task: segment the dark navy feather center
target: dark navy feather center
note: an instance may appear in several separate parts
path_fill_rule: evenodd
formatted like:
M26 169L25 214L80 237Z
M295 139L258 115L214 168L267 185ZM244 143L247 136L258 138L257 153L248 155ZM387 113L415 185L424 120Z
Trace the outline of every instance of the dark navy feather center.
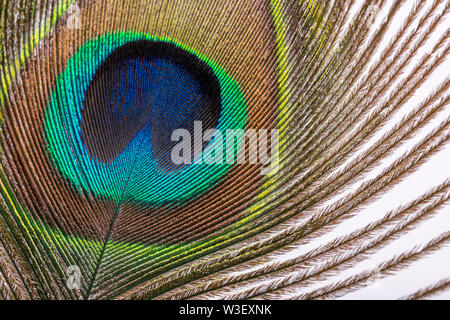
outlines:
M219 119L221 102L219 81L209 66L192 54L172 44L145 40L141 40L126 44L114 51L97 70L86 92L82 112L81 129L83 142L90 156L104 162L114 160L139 132L151 136L153 155L160 166L170 166L170 154L174 144L171 140L171 133L179 127L193 132L194 121L202 121L204 128L216 128Z

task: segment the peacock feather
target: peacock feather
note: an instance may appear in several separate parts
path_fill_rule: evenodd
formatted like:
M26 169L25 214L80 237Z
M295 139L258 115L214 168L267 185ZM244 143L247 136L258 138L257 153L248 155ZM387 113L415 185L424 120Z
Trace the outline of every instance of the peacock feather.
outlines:
M0 0L0 103L1 107L0 224L0 299L314 299L367 296L414 299L448 294L450 281L448 269L450 228L449 210L450 184L449 31L450 1L368 0L229 0L223 1L161 0ZM174 163L173 157L178 145L173 133L181 132L185 143L180 154L189 161ZM264 153L261 141L270 144ZM381 286L373 291L373 282Z

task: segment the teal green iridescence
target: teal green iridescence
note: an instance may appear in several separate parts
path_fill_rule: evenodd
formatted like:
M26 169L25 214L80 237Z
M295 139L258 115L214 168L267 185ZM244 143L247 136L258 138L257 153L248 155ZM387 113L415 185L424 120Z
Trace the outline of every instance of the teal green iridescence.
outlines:
M164 41L175 45L189 52L210 66L219 81L221 92L221 111L217 129L224 133L227 129L244 129L246 122L246 107L243 95L237 83L218 65L204 56L169 39L162 39L145 34L119 32L105 36L86 42L68 62L66 68L57 79L56 88L52 93L45 120L45 130L49 153L56 166L65 178L69 180L79 191L85 191L114 201L133 200L140 203L157 204L186 201L206 191L216 184L230 169L232 165L228 164L214 165L202 163L200 156L192 164L170 174L158 168L148 136L140 131L115 159L106 163L97 160L89 155L82 141L80 126L84 95L98 68L113 51L127 43L139 40Z

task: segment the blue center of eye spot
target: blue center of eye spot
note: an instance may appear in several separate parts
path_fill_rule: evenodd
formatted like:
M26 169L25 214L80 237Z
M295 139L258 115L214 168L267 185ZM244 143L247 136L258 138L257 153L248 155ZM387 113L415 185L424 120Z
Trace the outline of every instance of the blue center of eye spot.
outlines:
M195 56L170 44L142 40L127 44L114 51L105 61L96 72L86 91L82 112L81 129L83 142L89 154L100 161L107 162L116 158L129 143L138 143L137 136L147 135L147 140L151 140L153 154L160 167L171 167L170 156L175 142L171 142L171 133L180 128L193 132L194 121L201 121L208 128L216 128L220 113L220 87L217 79L211 69L205 63L201 64Z

